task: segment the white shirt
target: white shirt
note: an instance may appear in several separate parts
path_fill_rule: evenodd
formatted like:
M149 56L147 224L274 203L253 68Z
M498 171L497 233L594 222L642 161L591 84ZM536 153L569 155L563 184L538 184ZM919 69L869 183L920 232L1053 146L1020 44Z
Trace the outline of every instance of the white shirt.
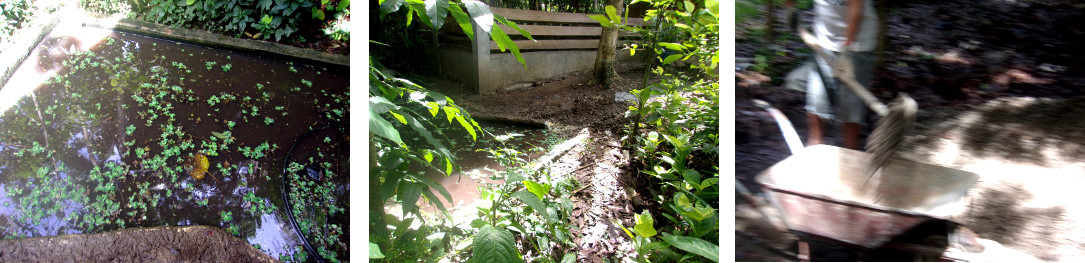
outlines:
M813 33L817 39L819 45L829 50L840 52L846 41L848 5L850 1L862 1L860 0L814 0L814 6L815 18L813 24ZM876 49L878 25L876 10L874 9L872 4L873 0L863 0L864 4L863 13L860 30L856 35L852 45L852 51L871 51Z

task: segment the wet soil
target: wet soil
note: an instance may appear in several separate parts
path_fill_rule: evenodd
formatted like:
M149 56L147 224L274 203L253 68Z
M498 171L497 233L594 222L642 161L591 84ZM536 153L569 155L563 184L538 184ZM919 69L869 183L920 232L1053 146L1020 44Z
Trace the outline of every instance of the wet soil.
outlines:
M235 234L274 257L291 256L301 242L284 211L282 186L285 160L305 164L326 162L334 165L323 179L341 186L333 192L346 197L347 177L333 174L348 174L345 153L348 129L328 129L313 133L312 139L297 141L311 130L330 125L348 128L346 106L348 69L311 66L91 28L78 28L76 33L56 31L41 43L1 91L5 98L0 115L0 157L0 185L4 186L0 216L0 234L11 237L36 237L63 234L90 233L131 227L205 225L236 229ZM28 196L27 186L49 185L50 180L64 180L67 189L82 190L89 200L66 200L65 205L36 200L41 196ZM94 52L92 69L73 74L63 83L41 84L49 76L78 71L63 61L88 50ZM116 190L101 192L87 176L96 167L117 167L129 169L107 185ZM73 218L102 210L83 206L90 201L119 204L119 208L89 229ZM209 155L210 175L201 180L188 176L183 160L197 152ZM32 203L45 208L68 207L59 213L44 217L41 224L32 224L22 207ZM98 70L94 68L109 61L124 62L120 71ZM346 225L349 212L327 217L327 221ZM42 146L51 157L23 152ZM147 78L155 72L166 72L160 81ZM269 148L259 155L248 152L252 148ZM344 197L334 204L349 209ZM345 247L336 250L345 255ZM212 103L212 96L222 100Z
M920 104L917 123L897 152L897 157L978 173L981 179L963 200L971 206L957 221L975 232L981 238L993 240L1036 260L1053 261L1071 261L1085 257L1085 244L1076 238L1085 234L1078 219L1085 210L1073 197L1085 174L1079 162L1085 142L1080 131L1085 126L1078 119L1085 111L1082 105L1085 81L1080 76L1085 67L1079 62L1085 51L1077 47L1077 41L1085 31L1081 30L1083 5L1067 1L911 1L889 3L887 41L883 64L876 72L872 92L886 102L897 92L906 92ZM749 71L736 71L745 77L736 77L736 178L757 192L753 179L760 172L791 155L774 121L751 103L752 99L765 100L785 113L806 141L805 93L784 88L782 75L809 57L795 38L783 37L779 45L782 55L770 59L769 81ZM736 194L736 261L794 261L794 240L766 225L760 215L750 211L749 204ZM739 33L736 39L736 57L755 57L764 45L750 35ZM853 260L854 249L833 248L815 256L814 260ZM826 131L829 144L841 145L839 126ZM866 124L873 125L878 118L871 116Z

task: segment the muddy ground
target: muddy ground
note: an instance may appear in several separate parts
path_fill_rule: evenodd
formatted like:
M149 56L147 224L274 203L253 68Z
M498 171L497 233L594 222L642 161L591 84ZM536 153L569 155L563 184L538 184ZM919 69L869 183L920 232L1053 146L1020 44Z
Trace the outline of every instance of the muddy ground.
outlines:
M589 71L569 74L554 79L542 80L515 88L501 89L491 94L472 94L461 84L430 75L409 75L408 78L423 86L443 93L453 98L456 103L469 111L473 118L482 121L496 121L521 125L544 127L569 139L581 134L588 134L587 143L575 147L558 162L558 169L575 177L582 187L570 195L575 207L571 217L573 240L577 247L572 249L578 251L577 262L602 262L606 259L626 258L634 251L630 242L621 229L611 222L620 221L627 227L633 227L634 207L624 190L632 183L625 181L623 164L628 162L628 154L621 151L619 142L624 126L629 122L623 116L629 105L615 100L615 93L624 92L641 87L644 72L641 64L627 63L618 69L621 80L610 88L591 84Z
M898 157L973 172L981 178L963 199L970 206L958 221L982 238L988 239L1042 261L1074 261L1085 258L1085 227L1079 222L1085 218L1085 207L1076 198L1085 179L1085 166L1079 160L1085 156L1085 124L1079 116L1085 115L1085 66L1080 62L1085 52L1076 39L1082 39L1085 4L1069 1L889 1L887 43L882 66L877 70L871 91L883 101L888 101L895 92L907 92L920 104L917 122L898 152ZM807 128L804 109L805 93L783 87L782 76L799 62L809 58L796 38L783 36L779 46L779 55L769 59L770 73L760 76L748 70L735 71L748 77L736 77L736 177L757 192L753 176L790 155L775 122L751 103L751 99L765 100L787 114L805 142ZM771 228L736 194L736 261L794 261L795 240ZM763 50L755 29L762 20L736 25L736 58L777 53ZM827 244L815 244L814 260L856 260L853 250ZM842 145L839 128L828 129L828 144ZM804 24L809 24L810 13L806 11ZM870 117L867 124L873 125L878 118Z

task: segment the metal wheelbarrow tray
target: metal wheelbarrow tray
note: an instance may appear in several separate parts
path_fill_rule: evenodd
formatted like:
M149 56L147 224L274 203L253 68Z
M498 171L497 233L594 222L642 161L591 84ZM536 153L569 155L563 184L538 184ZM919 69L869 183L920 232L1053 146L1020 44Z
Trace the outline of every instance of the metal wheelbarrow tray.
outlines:
M931 220L945 220L950 221L963 211L965 206L959 201L979 179L975 173L894 158L884 169L879 179L871 179L864 190L863 182L866 177L862 171L870 157L868 153L825 145L809 146L757 175L756 180L766 191L769 201L781 214L785 223L790 230L869 249L874 249L915 226Z

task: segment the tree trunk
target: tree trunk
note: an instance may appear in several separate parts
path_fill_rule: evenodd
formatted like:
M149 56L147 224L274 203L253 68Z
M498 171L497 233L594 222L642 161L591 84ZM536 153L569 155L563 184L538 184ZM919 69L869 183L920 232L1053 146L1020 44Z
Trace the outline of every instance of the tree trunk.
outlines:
M370 154L369 159L370 170L369 175L369 204L370 208L369 215L369 228L370 242L377 244L385 254L391 247L390 236L384 217L386 213L384 209L384 200L381 191L382 187L381 185L377 157L377 152L374 144L371 143L369 149ZM374 135L371 131L369 134L370 141L373 141Z
M609 88L612 84L616 82L618 76L615 69L616 62L615 57L619 30L616 28L609 28L603 27L600 42L593 69L593 73L596 83L605 85ZM616 14L621 18L624 11L623 0L607 0L607 5L613 5L616 9Z

